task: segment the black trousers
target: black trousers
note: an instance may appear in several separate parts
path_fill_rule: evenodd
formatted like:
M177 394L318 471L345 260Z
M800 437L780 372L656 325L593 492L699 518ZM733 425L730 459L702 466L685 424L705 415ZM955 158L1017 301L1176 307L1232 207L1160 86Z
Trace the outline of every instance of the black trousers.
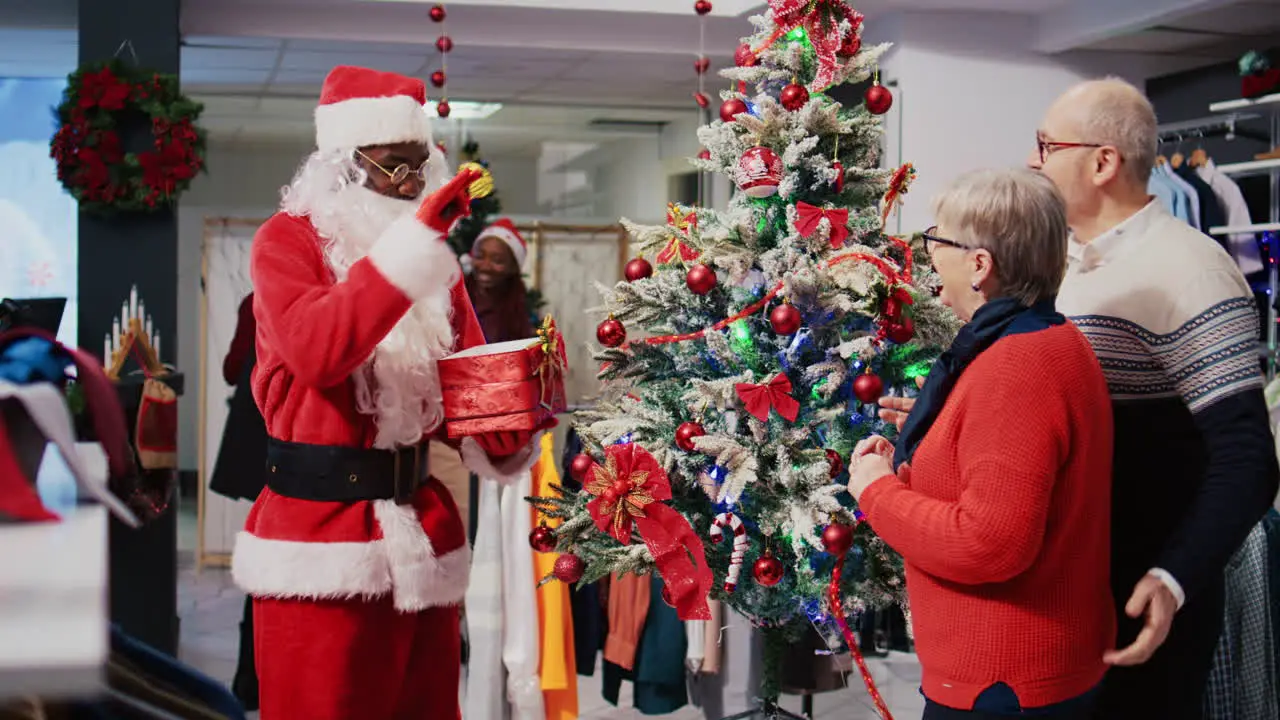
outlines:
M1016 695L1011 688L1003 683L998 683L983 692L977 699L973 710L959 710L943 706L927 700L922 720L1008 720L1012 718L1035 718L1043 720L1093 720L1098 693L1096 688L1084 695L1047 708L1021 710Z
M1097 720L1201 720L1204 694L1215 651L1222 628L1224 609L1224 584L1220 581L1202 590L1178 612L1167 639L1148 662L1140 666L1111 669L1105 678L1096 716ZM1141 619L1135 621L1124 615L1123 606L1132 590L1131 585L1124 593L1116 592L1120 617L1118 647L1128 646L1141 628Z

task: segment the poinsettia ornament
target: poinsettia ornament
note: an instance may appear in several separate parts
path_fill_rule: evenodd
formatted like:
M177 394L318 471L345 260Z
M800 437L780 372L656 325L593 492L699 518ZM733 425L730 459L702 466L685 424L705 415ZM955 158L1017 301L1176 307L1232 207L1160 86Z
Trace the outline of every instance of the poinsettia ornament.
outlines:
M663 502L673 498L668 476L650 453L637 443L626 443L605 448L605 464L593 466L588 476L585 490L595 497L587 504L588 511L600 531L607 533L624 546L630 544L633 525L644 540L659 572L669 589L673 603L681 620L710 619L707 598L714 578L706 563L702 542L683 515Z

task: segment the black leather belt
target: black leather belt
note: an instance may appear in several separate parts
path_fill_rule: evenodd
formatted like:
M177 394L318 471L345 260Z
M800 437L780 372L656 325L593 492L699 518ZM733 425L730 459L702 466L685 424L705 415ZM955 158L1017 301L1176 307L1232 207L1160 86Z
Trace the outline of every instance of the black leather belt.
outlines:
M428 475L427 442L393 451L295 443L269 438L267 450L266 485L276 494L299 499L324 502L352 502L368 500L393 499L400 504L410 504L414 493L425 481Z

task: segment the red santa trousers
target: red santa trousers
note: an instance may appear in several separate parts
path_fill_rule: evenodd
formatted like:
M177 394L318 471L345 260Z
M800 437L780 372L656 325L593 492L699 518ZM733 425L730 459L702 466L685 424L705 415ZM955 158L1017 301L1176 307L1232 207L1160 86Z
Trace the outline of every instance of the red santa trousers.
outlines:
M397 612L389 595L375 600L312 600L257 598L253 601L256 663L260 684L260 720L459 720L460 631L458 607L436 607L414 613Z

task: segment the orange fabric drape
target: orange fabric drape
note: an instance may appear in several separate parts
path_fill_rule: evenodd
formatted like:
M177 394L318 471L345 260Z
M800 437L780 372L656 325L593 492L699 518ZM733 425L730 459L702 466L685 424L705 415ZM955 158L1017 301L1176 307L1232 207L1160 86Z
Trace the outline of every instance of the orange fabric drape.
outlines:
M574 720L578 717L577 676L572 617L568 584L553 580L537 589L540 638L540 675L547 720ZM548 433L543 436L540 458L533 469L533 496L547 496L552 494L552 483L558 484L560 479L554 456L554 438ZM533 553L536 583L552 571L558 555L554 553ZM536 508L531 510L535 527L544 520L548 526L555 527L559 521L547 520Z

